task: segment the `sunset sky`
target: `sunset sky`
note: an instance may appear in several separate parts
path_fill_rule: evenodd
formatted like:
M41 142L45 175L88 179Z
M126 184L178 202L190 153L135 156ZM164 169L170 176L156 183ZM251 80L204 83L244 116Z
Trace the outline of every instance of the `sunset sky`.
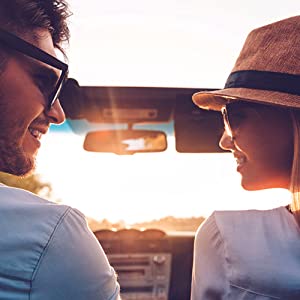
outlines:
M109 1L95 0L70 0L70 4L74 14L70 19L71 41L67 50L70 64L70 77L76 78L81 85L144 86L218 88L223 86L246 37L250 30L280 19L299 14L299 0L275 1L232 1L212 0L208 1L194 0ZM153 219L169 215L184 217L207 215L216 209L266 208L286 204L289 200L289 194L284 191L245 192L239 186L240 178L236 171L236 163L230 154L178 154L174 149L172 138L170 138L170 148L166 153L152 154L144 154L122 157L111 154L102 154L88 153L82 150L83 137L73 134L67 135L54 130L45 138L38 160L38 173L42 174L45 180L51 182L54 190L54 197L81 210L87 215L98 219L107 218L114 221L125 219L128 223Z

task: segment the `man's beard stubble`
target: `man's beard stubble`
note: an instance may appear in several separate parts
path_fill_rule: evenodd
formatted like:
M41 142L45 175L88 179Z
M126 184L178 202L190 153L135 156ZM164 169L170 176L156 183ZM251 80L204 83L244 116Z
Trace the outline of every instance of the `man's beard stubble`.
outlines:
M20 141L22 137L22 128L25 127L20 124L16 124L11 131L5 125L5 120L3 117L2 120L0 114L0 171L8 173L14 175L18 176L22 176L29 175L35 167L35 159L27 156L22 147Z
M23 176L28 175L32 172L35 167L35 160L28 157L26 155L23 150L19 147L15 145L7 145L7 144L3 147L1 141L0 144L0 171L8 173L14 175L19 176Z

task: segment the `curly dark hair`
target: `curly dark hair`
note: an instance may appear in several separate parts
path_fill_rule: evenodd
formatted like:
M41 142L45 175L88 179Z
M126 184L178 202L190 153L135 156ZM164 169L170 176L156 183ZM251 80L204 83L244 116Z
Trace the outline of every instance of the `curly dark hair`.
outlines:
M32 30L40 28L48 30L52 36L55 47L61 49L60 44L65 41L68 42L70 37L69 29L67 23L67 19L71 14L67 2L64 0L0 0L0 27L11 32L22 34Z

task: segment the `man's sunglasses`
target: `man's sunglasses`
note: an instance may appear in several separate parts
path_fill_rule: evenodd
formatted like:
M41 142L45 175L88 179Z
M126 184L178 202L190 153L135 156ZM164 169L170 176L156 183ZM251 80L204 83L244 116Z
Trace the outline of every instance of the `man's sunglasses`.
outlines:
M20 38L15 35L8 32L4 30L0 29L0 42L4 44L8 47L17 51L25 55L51 66L61 71L60 76L56 84L54 89L51 93L48 98L47 108L50 109L58 97L65 81L66 81L68 74L68 65L49 54L37 47Z

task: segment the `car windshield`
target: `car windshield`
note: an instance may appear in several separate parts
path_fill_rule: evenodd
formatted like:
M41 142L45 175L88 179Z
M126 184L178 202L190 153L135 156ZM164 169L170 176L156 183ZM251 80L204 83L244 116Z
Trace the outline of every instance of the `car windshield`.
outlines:
M148 1L88 1L70 0L71 8L74 14L70 25L72 36L68 51L70 70L70 77L74 78L83 86L161 87L190 88L222 88L228 76L248 32L253 28L294 15L299 9L299 1L288 0L283 4L279 2L254 0L237 6L238 1L188 1L184 0ZM173 127L169 126L170 130L166 130L168 142L168 150L157 153L139 153L132 155L88 152L83 149L84 132L74 132L67 120L63 125L51 127L49 135L44 138L38 159L36 174L40 174L41 180L50 184L52 191L50 195L51 200L67 204L79 209L87 216L92 229L131 227L145 228L150 227L170 231L195 231L203 218L207 217L213 210L226 209L245 209L252 208L263 209L287 204L290 200L288 192L269 190L248 193L242 190L235 160L230 153L180 153L176 151Z

